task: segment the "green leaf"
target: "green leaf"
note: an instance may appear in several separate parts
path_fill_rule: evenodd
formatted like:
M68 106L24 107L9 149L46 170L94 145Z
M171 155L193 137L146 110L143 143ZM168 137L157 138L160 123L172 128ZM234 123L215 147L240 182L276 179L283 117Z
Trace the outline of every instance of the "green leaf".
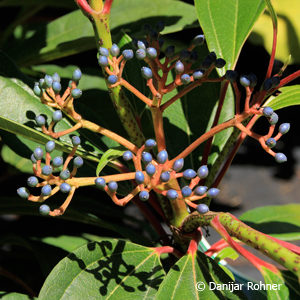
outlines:
M100 160L97 166L96 172L96 176L99 176L100 173L103 169L109 162L114 160L119 157L122 156L125 151L126 150L120 150L116 148L113 148L109 149L102 155Z
M278 25L278 30L276 52L276 59L281 60L283 63L291 53L292 59L292 63L300 63L300 47L299 43L300 37L300 21L299 16L300 4L298 0L287 0L283 1L272 1L272 4L277 15ZM272 32L272 23L269 9L264 14L260 16L253 29L253 31L249 37L249 41L256 45L264 46L267 51L271 54L272 46L272 41L273 37Z
M100 228L104 228L118 234L135 242L139 242L144 244L149 245L149 240L145 238L137 231L119 222L123 218L127 220L128 216L117 212L113 213L106 206L101 203L96 204L86 197L82 202L78 196L75 202L70 205L64 215L58 217L61 219L88 224ZM0 202L0 214L14 214L21 215L40 216L39 211L40 203L34 203L20 198L12 197L1 197ZM106 217L106 210L111 215ZM54 204L47 203L51 208ZM134 221L131 217L131 221ZM145 226L141 224L140 226Z
M27 300L38 299L34 297L35 298L30 297L27 295L19 293L13 292L8 292L2 291L4 292L0 292L0 295L1 299L8 300Z
M234 249L230 247L227 247L223 249L213 258L218 261L228 258L234 260L236 260L239 256L239 255Z
M36 238L32 238L35 240L39 240L46 244L60 248L68 252L71 252L84 245L92 238L93 241L100 241L104 238L98 236L86 234L81 235L83 236L75 236L63 235L55 237L50 236L48 237L44 237L40 239Z
M3 160L3 161L15 167L22 172L27 173L32 173L32 164L31 160L27 159L22 157L17 154L6 145L3 145L1 152L1 156Z
M161 285L157 294L156 300L175 299L181 300L186 299L192 300L195 299L246 299L241 291L235 291L231 292L225 289L217 290L217 284L232 283L232 279L220 268L216 262L207 256L200 252L197 252L197 256L187 255L183 256L171 269L168 273L165 279ZM202 288L204 290L196 290Z
M63 299L129 299L133 297L137 299L153 299L165 275L157 253L152 249L121 240L108 239L100 242L92 242L79 248L62 260L58 264L49 275L42 288L39 295L39 299L50 299L54 300Z
M248 211L241 215L240 218L243 222L246 222L250 226L255 229L264 233L286 241L300 240L300 204L287 204L289 205L267 206L259 207Z
M19 65L29 65L49 61L95 48L95 39L91 24L87 18L78 10L66 15L38 28L34 35L29 39L20 41L23 50L21 55L20 51L14 51L18 45L10 46L10 50L11 56L15 58ZM162 6L160 0L144 0L142 4L134 0L115 0L112 6L110 18L111 22L110 26L113 34L118 34L121 26L123 30L129 30L133 32L141 31L142 25L148 22L154 23L162 19L166 22L166 27L163 33L165 34L179 31L190 26L195 26L196 16L195 11L193 6L179 1L169 0L165 0Z
M237 60L242 47L252 28L255 22L265 7L265 0L253 0L250 2L247 0L227 0L229 1L217 0L210 1L202 0L194 0L199 21L205 35L210 51L215 51L218 57L222 57L227 63L225 67L221 69L218 69L219 74L223 75L227 69L234 69Z
M265 284L269 284L269 288L270 286L272 288L267 289L267 299L273 300L281 299L279 300L283 300L294 299L289 297L289 290L287 286L286 287L285 282L281 275L278 275L272 272L268 269L264 267L262 267L261 275L262 274L263 275L265 282ZM300 295L299 284L298 285L298 296Z
M264 106L269 106L276 110L287 107L296 105L300 105L300 88L299 84L294 86L289 86L283 87L278 90L282 93L275 97L271 97L265 102Z

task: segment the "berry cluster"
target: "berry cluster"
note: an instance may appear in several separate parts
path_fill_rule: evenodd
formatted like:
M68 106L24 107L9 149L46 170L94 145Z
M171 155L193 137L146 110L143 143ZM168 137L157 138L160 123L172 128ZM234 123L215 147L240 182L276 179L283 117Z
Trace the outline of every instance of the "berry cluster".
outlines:
M43 162L44 150L40 147L35 148L35 149L31 156L31 160L33 164L33 171L35 176L28 177L27 185L32 188L40 188L40 195L36 196L30 193L26 187L21 187L16 191L20 197L36 202L43 202L59 191L68 195L67 199L60 208L50 212L49 206L45 204L40 207L40 212L44 215L48 214L52 216L57 216L63 214L71 200L77 186L72 185L72 178L76 175L78 168L82 167L83 163L83 159L79 156L73 157L80 143L80 139L77 135L72 137L73 148L71 152L65 160L61 156L51 157L51 153L55 150L55 142L51 140L45 144L45 150L46 151L45 158ZM73 166L71 172L68 168L69 164L73 159ZM59 173L56 175L53 173Z
M210 188L204 185L208 172L207 161L213 136L217 133L230 127L238 128L241 132L241 137L249 136L258 140L264 150L274 157L277 162L281 163L287 160L286 156L282 153L275 153L272 149L280 137L289 131L290 125L286 123L281 124L277 135L273 137L275 126L278 121L278 116L271 107L263 107L263 101L281 85L279 75L266 79L260 90L254 89L257 83L257 77L251 73L239 77L236 71L228 70L225 75L219 78L212 78L212 71L216 68L223 68L226 63L222 58L217 58L215 52L211 52L199 61L196 47L201 46L205 40L204 35L197 35L193 40L188 48L177 53L174 46L165 47L159 33L163 28L163 22L158 22L155 27L145 26L147 36L145 40L138 40L134 41L135 50L129 49L121 50L115 43L108 49L101 46L98 51L98 62L106 75L107 85L111 90L120 85L133 93L150 108L152 114L155 134L156 139L148 139L142 146L138 147L119 135L94 123L85 120L74 110L73 101L81 96L82 92L76 87L82 75L79 69L75 70L68 86L61 97L61 88L60 77L56 72L53 76L47 75L34 85L34 92L41 100L45 104L56 109L53 113L51 123L47 126L46 119L43 115L36 116L36 122L44 133L54 138L58 138L82 128L107 136L126 148L123 155L124 163L133 161L134 172L122 173L129 166L122 165L121 174L99 177L75 178L77 169L84 163L81 157L73 158L81 140L78 136L72 137L73 149L65 161L60 157L51 158L50 153L55 149L55 144L52 140L46 144L46 152L45 165L42 166L43 151L40 147L36 148L32 156L33 166L35 176L28 178L29 187L41 187L41 196L32 196L25 187L18 189L18 194L22 197L34 201L42 202L58 191L68 194L67 200L60 208L53 211L47 206L41 205L41 214L59 215L63 213L70 202L76 188L87 185L94 185L98 188L105 191L117 205L125 205L137 195L141 201L151 200L151 191L164 196L171 202L180 201L202 213L208 212L208 207L205 203L195 204L195 201L206 202L204 198L212 198L217 196L219 192L217 178ZM193 89L203 84L211 82L224 82L224 86L220 93L219 106L211 129L206 132L170 161L166 147L162 117L164 110ZM122 77L126 62L134 58L145 63L141 70L141 75L146 81L152 96L148 97L144 95ZM235 93L235 116L224 123L219 124L219 118L227 88L230 83ZM185 157L207 140L207 144L203 154L202 164L197 171L188 168L182 172ZM265 116L270 125L267 135L259 135L251 130L255 121L260 116ZM129 180L134 181L135 187L128 195L121 199L117 197L118 181ZM77 124L68 129L60 132L54 132L55 124L63 118L63 113ZM164 96L173 91L182 85L179 92L167 101L162 102ZM245 89L245 99L242 106L240 86ZM72 158L74 169L70 172L67 167ZM166 82L172 72L173 82ZM58 167L60 173L57 177L53 173ZM247 123L251 117L254 122ZM182 188L179 182L182 177ZM38 177L44 181L39 183Z
M105 177L99 177L95 179L95 185L99 188L107 192L107 193L115 203L122 206L128 203L134 196L139 195L139 199L143 201L149 200L150 196L150 191L152 190L167 197L170 201L177 200L183 200L190 206L198 209L196 205L193 202L207 197L212 198L216 197L219 193L219 189L215 188L209 188L206 186L198 185L201 179L205 179L208 175L208 169L206 165L201 166L197 171L191 169L187 169L180 173L184 166L184 159L182 158L175 160L171 166L168 158L168 154L166 150L162 150L158 152L155 159L151 153L153 153L156 146L156 141L153 139L148 139L142 147L138 149L137 153L135 154L130 151L125 151L123 155L123 160L127 162L132 160L136 171L132 173L132 179L135 179L136 187L127 196L121 199L118 199L117 194L118 185L116 181L112 181L106 182ZM177 190L169 188L169 183L177 180L181 178L190 181L190 183Z

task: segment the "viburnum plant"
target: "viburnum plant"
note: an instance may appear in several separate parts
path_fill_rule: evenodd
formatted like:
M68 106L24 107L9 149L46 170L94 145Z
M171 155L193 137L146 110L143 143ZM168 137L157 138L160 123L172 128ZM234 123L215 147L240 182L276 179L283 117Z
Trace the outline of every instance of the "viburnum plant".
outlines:
M83 13L92 22L96 38L98 63L103 72L109 95L124 129L122 134L86 118L84 112L77 111L77 103L85 93L79 87L83 72L77 67L65 87L58 73L47 74L33 85L35 100L52 109L35 115L35 128L30 131L48 142L33 149L31 157L34 175L28 178L26 187L20 187L17 191L19 196L30 201L40 203L39 212L52 217L68 216L68 209L76 199L76 191L82 187L93 186L99 189L100 202L105 192L117 206L125 206L133 202L156 232L158 239L152 246L139 245L129 240L102 238L83 245L59 262L46 279L37 299L123 299L130 297L137 299L218 299L242 299L246 297L241 288L234 287L235 278L222 259L240 254L259 270L266 281L264 297L286 299L295 293L299 296L298 282L300 277L300 248L294 245L253 229L229 213L210 211L210 201L221 192L218 187L243 141L249 136L269 155L274 156L274 164L287 162L286 155L275 150L277 141L290 130L290 123L278 123L279 117L274 110L299 103L299 99L292 100L294 86L282 88L300 75L300 70L286 77L282 77L286 64L274 75L273 66L276 52L277 20L270 2L258 1L248 4L247 17L239 8L227 10L228 1L211 1L195 0L195 6L203 33L197 35L187 48L179 51L170 42L163 39L165 24L161 21L144 25L144 36L137 39L122 31L120 40L113 43L110 28L111 0L76 0L77 4ZM265 77L260 87L254 73L238 74L234 69L240 51L253 25L266 5L273 21L273 47ZM169 121L179 113L181 100L186 106L184 110L196 110L194 124L201 129L201 134L182 147L179 143L180 133L171 133L165 117L169 110L175 112L168 116ZM232 30L221 23L223 13L235 20L231 40L222 37L222 31ZM85 160L95 164L96 173L91 176L77 176ZM220 241L209 246L204 238L210 226L221 235ZM255 133L253 126L261 116L267 120L265 134ZM107 151L100 154L88 150L87 143L97 148L97 139L106 142ZM67 195L65 201L58 207L50 201L52 196L60 192ZM244 245L251 246L277 263L267 262L247 250ZM225 284L223 288L209 289L210 282ZM56 153L57 149L70 152L65 156ZM4 129L13 131L8 119ZM133 76L127 75L127 68L134 69ZM163 254L169 254L168 259L159 260ZM281 283L281 288L267 288ZM167 138L172 135L173 143Z

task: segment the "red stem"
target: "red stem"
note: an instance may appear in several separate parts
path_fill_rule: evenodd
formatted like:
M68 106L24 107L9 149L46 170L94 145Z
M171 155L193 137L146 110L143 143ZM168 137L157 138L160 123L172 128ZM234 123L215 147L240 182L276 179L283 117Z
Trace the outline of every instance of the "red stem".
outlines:
M103 9L102 14L110 14L111 4L112 6L113 0L105 0L104 6Z
M77 5L84 11L88 13L89 14L95 13L94 12L94 11L89 5L86 0L76 0Z
M269 78L271 75L274 63L276 49L277 41L277 28L275 24L273 22L273 40L272 51L269 63L268 69L266 74L266 78Z

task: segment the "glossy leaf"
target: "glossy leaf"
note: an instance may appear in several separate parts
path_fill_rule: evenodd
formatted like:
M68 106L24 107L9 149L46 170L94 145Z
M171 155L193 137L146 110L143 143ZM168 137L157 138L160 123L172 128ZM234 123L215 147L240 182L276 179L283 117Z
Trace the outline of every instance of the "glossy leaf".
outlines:
M159 300L169 299L176 300L187 299L191 300L196 299L245 299L241 291L235 291L231 292L225 289L217 290L217 284L232 283L232 279L217 265L217 263L207 256L200 252L198 252L196 258L191 255L185 255L171 268L159 289L156 299Z
M81 199L77 196L76 202L71 204L64 215L60 216L61 219L88 224L100 228L104 228L118 234L133 241L149 245L149 240L145 238L138 232L128 227L124 227L124 224L120 223L121 218L128 219L132 222L136 223L137 221L119 212L115 212L116 216L112 216L113 212L108 206L98 203L96 206L94 202L87 198ZM40 203L33 203L17 197L1 197L0 206L0 214L14 214L21 215L40 216L39 211ZM110 212L110 216L106 216L108 212ZM83 209L86 205L88 208ZM50 203L49 207L53 207ZM138 226L146 226L141 224ZM97 217L95 214L96 211Z
M8 292L2 291L4 292L0 292L0 295L1 299L8 300L27 300L38 299L34 297L35 298L30 297L27 295L19 293L13 292Z
M252 28L255 22L264 9L265 5L264 0L254 0L250 2L246 0L228 0L230 1L216 0L209 1L203 0L194 0L199 21L205 35L210 51L215 51L218 57L222 57L227 62L226 66L218 71L220 75L223 75L227 69L234 69L237 60L242 47Z
M41 26L32 37L22 42L22 47L24 50L20 56L19 51L11 51L13 57L22 65L26 65L35 64L59 58L78 53L95 48L95 41L92 27L88 19L83 15L81 11L77 10L53 21L45 26ZM164 5L160 5L160 0L144 0L142 4L134 0L116 0L112 6L111 17L110 16L112 34L119 32L120 26L124 30L129 29L134 32L140 31L144 23L154 23L162 19L166 22L166 27L163 33L167 33L176 32L190 26L195 26L196 20L196 14L193 6L179 1L169 0L164 0Z
M109 239L98 242L92 242L79 248L62 260L58 264L52 271L46 280L40 292L39 299L80 299L128 299L133 296L138 299L153 299L165 275L157 253L152 249L128 242L117 240Z
M1 152L1 156L4 162L5 162L15 167L22 172L27 173L32 173L32 164L31 160L27 159L22 157L17 154L6 145L3 145Z
M280 88L281 94L275 97L270 97L263 106L269 106L276 110L287 107L296 105L300 105L300 88L299 84L294 86L288 86Z
M99 176L100 173L103 169L109 162L118 158L124 154L125 150L121 150L112 148L110 149L108 149L101 157L97 166L96 172L96 176Z
M284 300L293 299L289 297L289 290L287 286L285 284L284 279L280 276L275 274L266 268L262 267L262 269L261 274L262 274L264 278L265 284L270 284L271 288L267 290L267 295L268 299L277 299ZM298 288L298 297L300 293ZM299 289L299 284L298 287Z
M253 228L264 233L286 241L299 240L300 238L300 204L287 204L289 205L267 206L259 207L246 212L240 216L241 220L246 223Z
M298 0L287 0L285 1L272 1L272 4L277 14L278 26L278 34L276 52L275 58L284 62L291 53L292 59L292 63L300 63L300 47L299 43L300 35L300 21L299 16L300 4ZM272 45L272 23L270 15L267 10L263 15L260 16L253 29L253 33L249 36L249 40L256 45L263 45L269 53L271 53Z

